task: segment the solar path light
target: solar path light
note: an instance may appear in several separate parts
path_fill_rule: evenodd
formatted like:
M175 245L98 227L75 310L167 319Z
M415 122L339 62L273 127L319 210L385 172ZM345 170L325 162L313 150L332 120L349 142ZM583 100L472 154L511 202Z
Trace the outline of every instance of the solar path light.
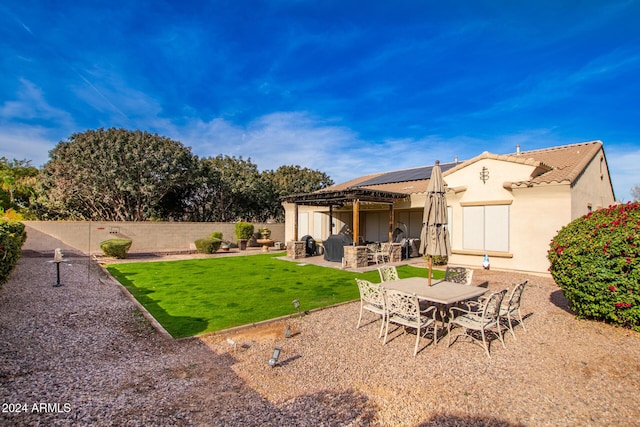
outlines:
M302 315L300 309L300 303L298 299L294 299L292 302L292 303L297 310L300 317L302 317Z
M279 357L281 352L281 348L277 347L275 348L274 348L272 356L270 360L269 359L269 364L271 367L275 367L277 365Z

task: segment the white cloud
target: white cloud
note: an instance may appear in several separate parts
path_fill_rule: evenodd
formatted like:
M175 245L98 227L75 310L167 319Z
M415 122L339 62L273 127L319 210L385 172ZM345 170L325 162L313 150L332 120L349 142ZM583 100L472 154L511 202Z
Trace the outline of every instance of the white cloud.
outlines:
M421 140L399 139L373 142L364 140L352 130L329 121L321 121L304 112L279 112L260 117L244 126L239 126L220 118L208 122L196 121L185 126L176 137L187 145L192 147L194 154L204 157L222 154L251 159L261 170L274 169L282 165L297 165L326 172L336 182L342 182L365 174L433 164L436 159L445 162L453 161L457 153L463 159L463 154L455 152L459 146L469 146L469 138L457 138L454 145L451 141L433 136Z
M70 114L49 104L46 100L41 89L28 80L20 79L21 86L16 95L16 99L6 101L0 105L0 154L8 159L31 160L33 166L40 167L48 160L48 153L59 140L69 135L68 130L74 128L74 122ZM65 134L64 137L57 135L61 133Z
M22 121L35 119L42 120L51 120L59 123L68 124L73 122L72 118L67 112L54 107L47 102L41 89L31 82L25 79L20 79L20 89L16 95L16 99L5 101L0 107L0 123L7 123L15 120Z
M635 185L640 185L640 175L638 167L640 163L640 149L636 146L626 145L622 145L607 147L605 144L605 153L617 200L624 202L632 200L630 192Z
M275 169L283 165L298 165L325 172L337 183L366 174L434 164L436 159L444 163L453 161L456 156L462 161L478 155L485 150L499 154L513 152L517 143L523 151L579 142L557 136L554 129L529 129L518 133L478 137L463 135L427 135L420 138L402 138L382 140L367 140L351 129L341 124L341 119L322 119L305 112L278 112L261 116L243 126L221 118L205 121L196 118L178 123L159 116L161 108L156 100L116 82L119 91L105 91L109 99L114 100L127 111L136 112L126 123L109 125L149 130L182 142L192 148L193 153L201 157L214 156L221 154L252 159L260 170ZM33 166L42 166L48 159L48 153L57 142L79 131L70 114L52 106L46 101L40 89L29 81L23 80L21 89L16 98L0 104L0 155L11 158L32 160ZM634 144L604 146L616 195L620 201L630 200L630 188L640 183L637 167L640 162L640 149ZM85 101L105 101L90 89L84 95ZM123 117L113 111L112 118Z
M357 135L345 128L317 121L305 113L290 112L288 113L274 113L260 117L244 126L239 126L220 118L205 122L199 120L189 124L179 131L179 138L183 143L192 147L194 153L200 156L214 156L221 154L252 159L261 170L274 169L282 165L298 165L328 172L328 165L334 170L339 163L339 158L343 149L359 143Z
M52 141L49 129L37 126L4 125L0 127L0 155L9 159L26 160L30 160L33 166L40 167L48 161L48 154L54 145Z
M518 143L523 151L578 142L565 140L554 135L552 129L533 129L514 134L499 135L485 139L463 135L442 136L438 135L427 135L421 138L388 139L381 141L372 141L361 138L357 133L335 121L317 119L306 112L281 112L261 116L243 127L220 118L205 122L196 119L170 135L192 148L193 152L201 157L214 156L221 154L252 159L260 170L275 169L282 165L298 165L325 172L337 183L367 174L430 165L439 160L443 163L454 162L456 155L461 162L487 151L499 154L515 152Z

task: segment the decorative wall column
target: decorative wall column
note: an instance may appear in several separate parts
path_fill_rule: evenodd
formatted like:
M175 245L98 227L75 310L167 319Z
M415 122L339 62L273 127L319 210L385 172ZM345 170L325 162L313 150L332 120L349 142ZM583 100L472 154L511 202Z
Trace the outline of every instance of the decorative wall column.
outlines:
M287 257L294 259L306 258L306 242L302 241L291 241L287 243Z
M366 246L344 246L344 264L345 268L351 268L368 267L368 255Z

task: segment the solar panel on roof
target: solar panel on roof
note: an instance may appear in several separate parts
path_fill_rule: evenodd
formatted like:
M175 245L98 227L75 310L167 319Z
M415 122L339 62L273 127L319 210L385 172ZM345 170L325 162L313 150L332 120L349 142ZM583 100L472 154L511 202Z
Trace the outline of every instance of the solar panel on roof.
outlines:
M389 172L364 181L357 184L357 186L362 186L377 185L393 183L430 179L433 166L421 167ZM442 172L443 172L456 166L456 163L440 164Z

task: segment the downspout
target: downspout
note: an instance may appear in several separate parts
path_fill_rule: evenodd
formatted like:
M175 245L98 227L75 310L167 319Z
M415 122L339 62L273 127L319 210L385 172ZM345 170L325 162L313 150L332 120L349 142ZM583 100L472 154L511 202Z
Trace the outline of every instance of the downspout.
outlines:
M298 203L295 203L294 223L294 226L293 241L298 241L298 218L299 214L298 212L299 210Z

